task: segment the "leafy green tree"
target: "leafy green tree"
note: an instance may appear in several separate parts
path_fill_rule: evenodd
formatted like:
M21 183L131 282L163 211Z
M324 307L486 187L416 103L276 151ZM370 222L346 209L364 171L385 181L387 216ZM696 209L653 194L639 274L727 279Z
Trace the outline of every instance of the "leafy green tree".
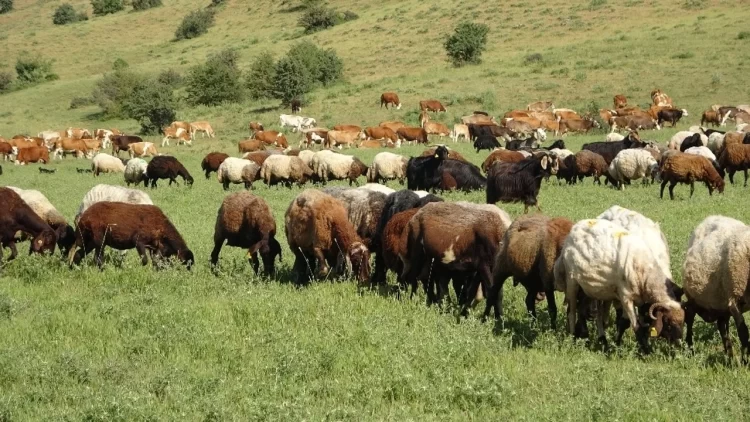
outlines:
M254 99L265 98L272 98L274 95L274 83L276 76L276 65L273 56L270 52L265 52L260 54L252 65L250 70L246 78L246 85L248 89L250 97Z
M244 89L241 79L241 73L237 66L238 54L232 50L225 50L217 54L210 56L206 62L191 69L186 79L187 101L195 105L218 105L224 102L240 102L244 94Z
M200 9L192 12L185 16L176 31L175 36L175 40L190 39L195 38L207 32L210 27L214 25L214 11L211 9Z
M96 16L101 16L109 14L113 14L118 12L124 10L124 5L122 0L90 0L93 8L93 14Z
M284 104L288 104L294 99L299 98L305 93L310 91L313 86L313 81L307 69L302 61L297 58L288 56L279 60L275 67L274 94L275 97L281 99Z
M454 34L447 39L444 46L449 57L453 64L458 67L467 64L477 64L481 62L481 55L486 46L487 36L489 29L487 25L468 22L462 22L456 28Z
M141 127L141 133L146 134L155 134L160 132L161 128L165 127L175 120L176 116L177 101L171 86L162 83L154 79L150 79L144 81L136 86L127 100L123 104L123 110L127 116L138 121Z

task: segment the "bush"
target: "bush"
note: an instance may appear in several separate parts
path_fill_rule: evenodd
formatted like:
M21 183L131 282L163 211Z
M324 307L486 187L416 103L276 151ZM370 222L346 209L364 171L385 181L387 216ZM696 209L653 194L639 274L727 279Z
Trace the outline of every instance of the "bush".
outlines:
M275 68L274 95L276 98L281 99L284 104L289 104L291 100L300 98L303 94L312 90L313 84L308 71L303 62L298 58L288 56L279 60Z
M194 11L185 16L182 21L175 34L175 39L178 40L195 38L207 32L210 27L214 25L214 12L210 9L203 9Z
M66 3L59 6L54 13L53 18L53 24L58 25L63 25L71 23L75 23L78 19L78 15L74 8L71 4Z
M738 33L737 38L737 39L741 40L746 39L750 39L750 32L746 31L742 31Z
M52 61L43 58L39 55L30 55L29 53L23 52L17 59L15 67L16 70L18 83L25 85L38 83L46 81L57 80L58 76L52 72Z
M129 65L125 60L121 58L117 58L113 63L112 68L116 71L125 69L129 67Z
M209 56L206 63L192 68L186 79L187 98L190 103L196 105L218 105L224 102L238 102L243 98L244 88L241 82L241 73L237 66L238 53L233 50L226 50L218 54Z
M336 14L333 9L317 5L306 9L300 17L298 23L301 26L305 29L305 33L311 33L333 27L336 23Z
M343 63L336 53L333 49L328 49L320 52L319 72L318 79L322 84L326 86L336 82L343 76Z
M539 53L533 53L524 57L524 65L526 65L543 62L543 56Z
M477 64L481 62L481 55L486 46L487 36L489 29L487 25L468 22L462 22L456 28L454 34L449 37L445 43L445 48L448 55L454 66L461 66L467 64Z
M157 81L163 84L171 86L174 89L179 88L183 83L183 79L182 75L178 72L172 69L168 69L161 72L157 77Z
M101 16L118 12L124 9L124 5L122 0L90 0L93 8L93 14L96 16Z
M85 107L94 104L93 98L89 97L75 97L71 100L69 108L71 109L75 109Z
M250 97L254 99L265 98L270 98L274 97L274 83L276 76L275 62L273 56L270 52L265 52L258 56L253 64L246 79L246 85L248 89Z
M13 80L13 74L8 71L0 71L0 93L4 93L8 91L12 88Z
M314 89L317 84L324 85L329 85L341 79L343 75L343 63L333 49L324 50L309 41L305 41L292 46L286 56L275 65L274 96L286 103Z
M143 85L146 78L142 75L130 71L125 69L121 69L104 75L102 79L97 82L91 96L94 102L101 108L105 118L126 118L128 117L123 108L123 104L127 103L132 95L137 86Z
M147 135L159 133L162 128L172 123L176 117L176 110L177 102L171 87L154 79L149 80L145 80L135 86L132 93L127 100L123 103L122 107L127 116L137 120L141 127L141 133Z
M221 5L226 1L224 0L212 0L210 5L208 6L212 7L216 7Z
M145 10L156 7L162 6L162 0L132 0L132 4L133 10L140 11Z
M0 0L0 14L4 14L10 12L13 8L13 0Z

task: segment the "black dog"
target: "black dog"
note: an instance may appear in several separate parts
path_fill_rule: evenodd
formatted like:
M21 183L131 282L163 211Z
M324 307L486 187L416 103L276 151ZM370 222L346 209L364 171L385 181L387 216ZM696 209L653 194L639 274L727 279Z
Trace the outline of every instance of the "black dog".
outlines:
M58 170L56 169L48 169L40 167L39 168L39 172L43 174L52 174L56 172Z

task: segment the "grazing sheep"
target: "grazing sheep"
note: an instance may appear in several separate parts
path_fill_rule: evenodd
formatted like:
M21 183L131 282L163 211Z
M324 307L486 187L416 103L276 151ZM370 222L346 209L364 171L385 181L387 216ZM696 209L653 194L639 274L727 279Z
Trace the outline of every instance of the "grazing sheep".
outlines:
M118 158L105 153L99 153L93 158L92 163L92 169L94 176L98 176L101 173L124 173L126 165Z
M387 270L393 271L397 276L397 281L402 288L406 288L406 283L403 277L403 263L400 257L408 255L408 224L412 217L418 212L420 208L412 208L397 213L392 216L385 225L383 230L379 249L376 256L375 265L372 281L372 285L384 285ZM416 293L416 289L412 289L412 296Z
M368 190L385 194L387 196L391 194L396 192L395 190L388 187L384 185L377 183L367 183L364 185L359 187L358 189Z
M292 184L297 183L300 187L312 177L313 173L312 169L306 165L299 157L280 155L272 155L265 160L260 171L260 176L268 186L274 185L282 183L291 188Z
M387 152L381 152L375 156L369 168L367 175L367 181L377 183L398 178L399 183L403 185L406 177L406 170L408 159L400 155Z
M136 186L143 181L145 187L147 183L148 178L146 173L148 164L146 161L140 158L131 158L128 162L125 168L124 174L124 178L127 185L135 184Z
M559 256L563 243L574 222L562 217L552 218L543 215L519 216L507 229L494 259L491 288L488 295L484 318L489 315L490 310L494 307L496 320L502 318L503 310L503 299L502 290L505 280L512 276L514 280L514 286L520 283L527 289L525 304L528 312L536 319L535 303L539 297L546 296L552 329L556 330L557 308L554 295L554 278L553 273L555 261Z
M498 141L494 136L490 135L481 135L476 138L473 145L477 153L481 150L491 150L502 147Z
M51 203L42 193L36 190L25 190L7 185L7 188L12 190L18 194L21 198L34 212L39 217L54 230L57 240L57 245L64 256L74 242L74 231L65 218Z
M616 132L612 132L607 134L606 139L607 142L614 142L621 141L625 139L625 136L622 135Z
M319 151L313 159L313 163L317 165L317 169L314 169L317 177L325 183L329 180L340 180L349 179L349 186L353 183L359 185L358 178L363 175L366 175L368 169L366 165L356 157L332 152L328 154L319 155L324 151ZM320 160L316 164L316 159Z
M588 150L581 150L575 154L575 172L579 180L582 181L584 177L590 176L594 178L594 183L601 184L600 177L607 174L608 169L608 165L603 156Z
M11 254L8 259L9 261L15 259L17 255L16 242L16 233L20 231L31 236L30 253L37 253L54 252L57 237L54 230L24 201L18 193L11 189L0 187L0 263L3 257L3 247L11 248Z
M377 228L386 200L387 195L379 192L357 188L338 188L323 188L323 192L339 200L343 204L347 211L347 215L348 219L355 229L365 246L372 251L373 238L377 232Z
M695 315L700 315L707 323L716 321L726 353L732 357L732 343L728 331L729 318L733 316L741 344L743 357L746 357L750 347L748 329L742 314L750 308L750 297L748 293L748 282L750 273L750 228L738 220L721 216L709 216L701 222L691 234L683 268L683 285L687 300L685 307L685 319L687 328L686 341L689 347L693 346L693 326Z
M481 169L486 173L487 173L490 167L496 162L514 163L522 161L526 157L521 153L517 151L511 151L503 149L499 149L491 152L481 165Z
M588 150L596 153L602 156L607 164L608 166L616 155L623 149L638 148L642 148L646 145L641 140L637 131L630 131L622 141L608 142L596 142L584 144L581 150Z
M244 184L245 188L248 189L252 188L252 184L258 171L258 166L256 163L241 158L227 157L221 164L217 172L217 179L222 184L224 191L228 190L230 184Z
M147 175L150 182L151 188L157 188L157 179L170 179L169 186L173 183L177 184L176 176L180 176L188 186L192 185L194 180L184 166L176 158L169 156L158 156L153 158L147 167Z
M541 211L537 198L541 185L542 179L548 175L557 173L559 162L558 158L551 154L544 154L531 157L517 163L496 163L489 169L486 196L486 204L493 204L499 201L506 202L524 202L524 213L528 212L529 206L535 206Z
M573 226L563 245L561 253L554 266L555 288L566 292L565 297L568 304L568 323L570 332L575 333L579 289L592 300L603 301L597 312L597 329L600 341L606 346L605 321L608 317L611 302L617 300L635 333L642 351L648 353L648 334L665 337L674 342L681 338L684 313L675 296L670 276L666 274L644 238L612 221L601 219L581 220ZM638 305L640 314L646 314L649 327L639 323L634 307Z
M693 139L694 135L698 135L700 141L700 145L707 145L708 137L702 133L698 133L690 131L681 131L673 135L668 144L668 148L671 149L683 151L681 148L682 143L689 139ZM694 141L690 146L698 146Z
M708 124L706 123L711 123L712 126L716 127L721 125L721 121L717 112L713 110L707 110L702 113L701 122L701 126Z
M687 154L697 155L702 156L708 159L713 162L716 162L716 157L712 151L708 147L702 146L696 146L694 147L687 148L684 152Z
M719 156L718 163L720 168L728 172L730 183L734 185L734 174L738 171L743 171L744 175L744 186L747 187L748 179L748 168L750 168L750 144L748 144L726 141L724 147Z
M555 154L558 158L559 160L563 160L569 156L573 155L575 154L571 151L567 149L563 148L551 148L550 147L549 152Z
M447 159L441 162L437 169L437 174L438 182L437 186L431 186L432 189L439 188L443 190L460 190L467 192L474 190L482 190L486 188L487 180L481 173L480 169L473 164L457 160Z
M210 172L218 172L219 167L223 162L229 155L224 153L218 152L211 152L204 157L201 163L201 168L205 171L205 175L206 179L210 179Z
M298 156L308 167L312 168L312 159L315 154L315 152L311 150L301 150L298 155Z
M215 266L218 261L220 252L225 240L227 241L227 246L246 248L254 271L257 276L259 268L258 254L260 254L264 267L264 272L268 275L274 274L274 264L277 254L281 260L282 251L279 242L275 239L276 231L276 224L270 208L263 199L248 192L236 192L225 197L219 209L215 225L214 240L214 248L211 254L211 264Z
M438 145L440 146L432 147L427 149L422 152L421 157L426 157L433 156L436 154L438 147L442 147L446 149L448 153L446 158L448 158L469 163L469 161L465 158L458 152L444 145Z
M696 133L684 139L679 147L680 152L684 152L688 149L694 147L701 147L707 144L707 135Z
M327 276L331 266L335 266L341 256L351 263L353 273L358 279L360 284L366 283L369 277L369 265L370 253L347 218L347 211L341 202L327 194L313 189L307 189L298 195L290 204L285 215L285 230L289 247L295 255L293 270L297 274L296 284L307 284L312 274L313 269L318 265L318 275L322 278Z
M723 147L725 135L725 133L715 132L708 136L707 146L715 155L720 153Z
M558 181L565 180L568 185L577 183L576 160L575 154L566 156L564 159L558 159L558 170L556 175Z
M626 149L619 152L610 164L608 170L608 174L616 188L624 189L624 185L633 180L644 178L653 174L658 171L658 164L656 160L650 152L643 149Z
M153 205L153 203L148 195L144 192L119 186L100 184L90 189L84 196L75 217L74 221L76 225L81 214L94 204L100 202L118 202L134 204Z
M670 183L669 190L671 199L674 199L673 190L677 183L688 183L691 187L691 198L694 191L694 181L701 181L705 183L711 196L714 189L722 193L724 189L724 181L709 160L701 156L682 153L675 153L663 158L660 168L662 181L660 193L660 198L663 198L664 189L667 183Z
M140 205L116 202L99 202L90 206L80 217L76 225L75 237L76 241L69 254L71 264L78 265L85 256L93 250L95 251L95 259L100 269L103 265L103 252L105 245L119 250L136 249L141 257L142 266L148 264L148 254L152 257L167 258L175 255L189 270L194 262L194 256L174 226L158 207L151 205Z

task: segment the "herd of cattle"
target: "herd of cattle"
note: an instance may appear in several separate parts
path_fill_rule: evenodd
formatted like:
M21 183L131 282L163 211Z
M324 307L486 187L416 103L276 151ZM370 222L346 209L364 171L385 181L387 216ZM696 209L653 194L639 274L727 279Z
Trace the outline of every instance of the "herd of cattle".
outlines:
M733 353L727 329L730 316L735 320L744 356L750 346L748 331L742 315L750 301L750 228L737 220L715 216L705 219L691 235L680 287L673 283L667 242L657 223L634 211L615 206L595 218L577 222L532 213L513 220L496 202L520 202L540 209L537 199L543 181L553 175L571 185L589 176L621 188L636 179L661 180L661 195L668 183L671 197L676 183L686 183L705 182L710 192L723 191L726 172L733 183L734 172L750 169L750 133L745 131L748 106L713 107L702 114L718 127L733 119L738 126L736 132L696 127L677 133L665 146L642 140L639 132L651 128L643 119L650 119L656 130L665 120L675 124L687 111L673 108L667 95L656 89L650 110L628 107L624 97L617 95L607 123L613 128L606 141L585 144L580 152L568 151L560 138L543 148L546 131L585 131L599 124L593 119L542 101L506 115L499 124L485 113L475 112L447 133L434 131L428 113L446 110L438 101L421 101L421 128L389 127L390 122L363 129L346 124L329 130L316 127L316 119L282 114L280 125L301 132L301 147L318 143L327 147L358 144L398 147L400 141L427 143L427 133L455 137L463 124L476 149L493 149L479 168L445 145L428 148L421 155L409 158L387 151L379 152L369 166L352 156L329 149L293 149L280 132L267 131L257 122L251 123L252 138L239 143L240 158L212 151L200 163L207 179L213 171L226 190L231 183L244 183L247 188L261 178L267 185L321 183L336 179L349 180L349 186L302 190L290 203L284 217L286 240L295 258L292 273L300 286L335 273L353 276L361 286L385 287L388 270L394 272L400 285L414 294L421 283L429 303L442 303L452 282L462 315L483 295L487 298L484 316L503 317L502 285L509 276L527 289L526 308L535 317L537 302L546 300L553 330L556 326L555 290L565 294L569 331L577 337L588 337L587 320L595 317L598 336L606 345L605 330L611 304L616 307L617 344L628 327L632 328L643 352L649 352L649 336L678 341L687 322L687 343L691 346L694 315L717 324L727 353ZM0 187L0 243L17 256L16 243L29 238L31 252L53 252L57 247L74 267L93 250L96 264L103 266L103 248L136 249L144 265L174 257L190 268L197 260L175 226L145 192L120 186L98 185L85 195L72 225L39 191ZM75 140L79 146L99 142L101 148L112 147L112 155L100 152L92 157L92 173L122 172L126 182L155 186L158 179L195 181L177 158L158 154L153 144L111 131L89 134L71 129L50 143L44 132L32 141L15 137L8 142L17 158L30 148L67 152L62 140ZM226 195L217 214L211 264L217 266L222 245L246 248L255 272L275 273L274 262L282 254L273 213L264 199L247 191ZM447 190L485 190L486 204L445 201L435 194ZM164 130L165 141L191 142L199 125L177 122ZM381 97L381 106L402 106L394 92ZM397 192L379 182L396 179L408 186ZM215 135L207 122L201 130L210 137ZM130 152L129 161L118 158L121 151ZM406 129L420 130L422 135L411 137ZM81 156L93 148L75 150ZM141 157L156 154L148 163ZM363 175L368 183L358 186ZM624 127L626 135L614 133Z

